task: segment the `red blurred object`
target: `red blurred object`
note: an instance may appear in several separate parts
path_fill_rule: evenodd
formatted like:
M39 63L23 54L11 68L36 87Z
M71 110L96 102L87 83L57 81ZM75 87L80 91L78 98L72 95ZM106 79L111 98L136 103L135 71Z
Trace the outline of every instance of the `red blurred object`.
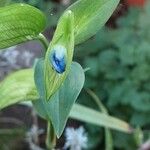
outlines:
M126 0L128 5L131 6L144 6L144 5L146 1L147 0Z

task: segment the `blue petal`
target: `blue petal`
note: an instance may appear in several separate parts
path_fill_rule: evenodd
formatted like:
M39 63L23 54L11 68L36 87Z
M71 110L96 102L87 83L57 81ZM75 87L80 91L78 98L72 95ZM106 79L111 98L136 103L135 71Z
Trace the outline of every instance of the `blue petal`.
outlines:
M65 71L66 67L66 48L62 46L58 45L54 47L51 54L50 55L50 61L52 65L53 69L55 69L56 72L61 74Z
M64 57L60 59L57 58L55 54L55 52L52 57L52 64L54 69L59 73L63 73L64 72L66 67L65 58Z

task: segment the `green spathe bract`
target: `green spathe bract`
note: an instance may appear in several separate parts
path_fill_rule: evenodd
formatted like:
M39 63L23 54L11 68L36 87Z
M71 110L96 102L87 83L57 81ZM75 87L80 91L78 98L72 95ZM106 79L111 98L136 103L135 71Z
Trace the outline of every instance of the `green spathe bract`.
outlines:
M58 25L51 43L47 51L45 58L44 74L45 82L44 80L45 86L46 95L45 99L48 100L60 87L69 72L72 61L73 54L74 48L74 30L73 26L74 22L74 16L73 14L70 10L65 13L64 14L59 21ZM61 74L56 71L52 63L50 63L49 58L53 51L53 49L58 45L64 47L65 50L66 48L67 53L65 57L66 64L65 71L62 73Z
M15 4L4 7L1 7L0 10L0 49L8 47L19 44L20 43L31 40L35 38L39 35L39 33L43 31L46 25L46 19L42 12L34 7L31 6L26 4Z
M110 17L116 8L120 0L78 0L77 2L70 6L67 10L71 10L74 14L74 22L75 40L75 44L78 44L83 42L88 39L92 36L96 34L99 29L103 26Z
M46 115L48 120L52 122L53 126L58 137L62 134L64 128L70 112L72 107L76 100L80 92L83 87L85 78L84 76L84 72L81 66L77 63L73 62L69 73L66 79L63 84L60 88L58 92L57 92L51 97L49 101L45 101L44 99L39 99L39 100L34 102L33 105L34 103L35 108L40 109L38 108L43 106L43 108L41 109L45 110L45 115ZM42 96L43 94L44 96L44 89L42 89L42 87L44 88L43 84L42 71L43 70L42 65L43 64L42 60L38 62L35 68L35 72L39 72L42 74L39 74L40 78L37 77L39 76L35 76L36 81L36 86L37 86Z

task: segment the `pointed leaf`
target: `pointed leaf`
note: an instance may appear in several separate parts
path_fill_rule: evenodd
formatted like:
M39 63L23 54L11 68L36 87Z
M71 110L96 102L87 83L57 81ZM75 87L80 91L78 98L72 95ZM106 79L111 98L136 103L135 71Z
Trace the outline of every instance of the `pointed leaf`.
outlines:
M77 2L70 6L67 10L71 10L74 14L74 21L75 39L75 43L78 44L88 39L96 33L106 22L110 17L116 8L120 0L78 0Z
M25 100L33 100L38 98L38 94L36 90L33 78L33 70L29 69L25 69L25 70L18 71L14 73L13 73L4 79L0 84L0 109L4 108L8 106Z
M58 137L62 134L64 128L69 114L71 109L81 90L83 86L85 77L84 76L84 72L81 66L77 63L73 63L71 67L71 69L66 79L63 84L58 91L58 92L53 95L49 101L42 100L34 101L33 103L35 107L42 117L46 118L52 122L53 126ZM40 86L41 86L41 84L37 84ZM40 66L41 65L37 66L40 67ZM38 81L39 83L39 80ZM44 111L45 110L47 111Z
M46 23L46 19L42 12L39 10L29 5L25 4L14 4L5 7L1 7L0 10L0 49L12 46L26 41L34 39L38 34L44 30Z
M45 79L46 98L47 100L55 93L62 84L66 77L69 72L72 61L74 46L74 28L73 30L74 19L73 15L71 11L67 11L62 17L59 22L54 36L52 41L50 45L46 54L44 70L44 76L45 74L44 81Z
M74 105L71 111L70 116L71 118L75 119L89 123L100 126L106 127L120 131L128 133L131 133L132 131L132 129L129 124L123 121L118 119L97 111L87 107L83 106L79 104L74 104Z

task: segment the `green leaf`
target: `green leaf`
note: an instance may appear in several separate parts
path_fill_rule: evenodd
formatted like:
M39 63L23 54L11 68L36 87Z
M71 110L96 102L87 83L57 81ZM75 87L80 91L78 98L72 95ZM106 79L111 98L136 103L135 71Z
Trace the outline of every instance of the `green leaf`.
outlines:
M119 0L78 0L77 2L70 6L67 10L71 10L74 14L74 21L75 39L75 43L78 44L83 42L88 39L92 36L96 34L96 33L106 22L110 17L116 8L119 2Z
M74 104L74 105L71 111L70 116L71 118L75 119L89 123L100 126L106 127L120 131L127 133L131 133L132 132L132 128L129 125L129 124L123 121L116 118L110 116L103 113L101 113L92 109L89 108L78 104Z
M56 30L52 41L50 45L46 54L44 71L45 79L46 98L48 100L58 89L62 84L66 77L69 72L72 61L73 54L74 48L74 30L73 26L74 22L74 17L72 12L71 11L67 11L62 17L59 22ZM58 73L57 66L54 66L53 63L56 63L58 66L58 61L56 60L54 60L54 54L57 55L59 56L57 57L63 57L59 55L64 55L63 59L64 67L63 65L64 72ZM63 49L63 53L62 51ZM60 67L59 69L61 69Z
M46 100L45 97L46 93L45 90L44 75L44 59L42 58L38 60L37 61L35 65L34 72L34 80L36 87L37 90L39 94L41 99Z
M0 109L4 108L8 106L22 101L29 100L34 100L38 98L38 94L36 90L33 78L33 70L29 69L25 69L25 70L18 71L10 75L4 80L0 83Z
M42 12L39 10L29 5L25 4L13 4L15 5L10 5L5 7L1 7L0 10L0 49L12 46L29 40L35 39L38 35L38 34L44 30L46 23L46 19Z
M84 72L81 66L77 63L72 63L71 69L66 79L63 84L58 91L58 92L53 95L49 101L47 101L43 99L39 99L38 101L34 101L33 103L36 109L40 115L48 120L51 120L52 123L56 133L58 137L62 134L64 128L69 115L70 111L82 88L84 84L85 77L84 76ZM44 94L43 92L44 90L41 89L41 85L40 81L42 82L41 77L39 80L37 76L36 77L36 83L39 88L39 90L42 90L42 91L39 93ZM42 68L40 69L41 65L39 64L35 69L35 71L38 70L42 70ZM39 73L39 77L41 76Z

